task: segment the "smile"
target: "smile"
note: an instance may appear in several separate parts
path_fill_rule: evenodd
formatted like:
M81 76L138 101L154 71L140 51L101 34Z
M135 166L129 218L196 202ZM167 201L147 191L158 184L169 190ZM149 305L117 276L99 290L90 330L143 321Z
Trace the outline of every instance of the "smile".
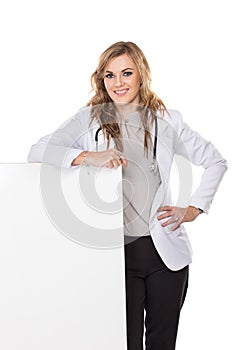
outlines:
M118 96L120 96L120 97L125 95L128 91L128 89L125 89L121 90L117 90L113 92Z

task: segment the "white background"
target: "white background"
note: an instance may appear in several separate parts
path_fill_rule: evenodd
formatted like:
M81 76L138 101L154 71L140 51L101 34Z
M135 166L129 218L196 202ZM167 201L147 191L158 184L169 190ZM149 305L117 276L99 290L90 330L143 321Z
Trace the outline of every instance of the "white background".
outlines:
M114 2L104 1L45 1L7 0L0 3L0 33L1 37L0 74L0 114L1 118L0 139L0 162L5 163L25 162L31 145L37 141L40 137L53 131L87 102L90 89L89 77L97 65L98 57L105 48L119 40L131 40L140 46L146 55L151 66L154 90L163 100L168 108L174 108L180 110L185 120L189 125L215 144L231 165L232 155L232 92L233 70L232 35L233 31L231 1L199 0L121 1ZM230 285L231 280L232 230L230 198L232 194L231 177L231 167L224 178L208 216L202 216L196 222L187 225L194 250L194 262L191 266L189 293L182 313L177 349L216 349L232 347L231 327L229 319L233 311L231 296L233 291Z

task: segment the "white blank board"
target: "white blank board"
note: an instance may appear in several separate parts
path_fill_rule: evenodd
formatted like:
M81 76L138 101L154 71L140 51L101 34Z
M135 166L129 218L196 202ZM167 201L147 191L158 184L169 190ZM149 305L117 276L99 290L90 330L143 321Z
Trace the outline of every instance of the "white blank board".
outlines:
M6 350L81 350L126 350L124 255L121 202L120 192L121 180L121 170L103 169L97 174L91 169L83 168L83 178L80 169L60 169L44 164L0 164L0 211L1 215L0 232L0 348ZM69 215L63 220L64 228L61 222L62 211L66 205L78 220L88 227L87 221L91 222L89 242L82 241L84 236L79 236L79 226L76 227L77 238L64 222L70 219ZM99 211L96 203L90 206L85 195L80 194L80 184L86 176L87 189L91 186L94 178L97 193L101 203ZM61 190L53 186L59 178L65 201L60 203L55 195ZM105 232L98 245L98 237L94 237L92 247L90 239L94 227L99 227L97 233ZM107 229L114 226L111 241L105 242ZM104 212L103 203L109 203L110 212ZM49 207L53 201L55 212ZM117 202L119 211L112 204Z

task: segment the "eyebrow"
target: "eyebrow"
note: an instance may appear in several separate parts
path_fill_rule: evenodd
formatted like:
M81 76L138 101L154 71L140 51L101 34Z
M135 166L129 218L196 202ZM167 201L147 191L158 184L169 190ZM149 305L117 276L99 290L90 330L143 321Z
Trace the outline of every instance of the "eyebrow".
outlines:
M134 68L126 68L124 69L120 72L124 72L128 70L134 70ZM106 73L114 73L112 71L106 70L105 74Z

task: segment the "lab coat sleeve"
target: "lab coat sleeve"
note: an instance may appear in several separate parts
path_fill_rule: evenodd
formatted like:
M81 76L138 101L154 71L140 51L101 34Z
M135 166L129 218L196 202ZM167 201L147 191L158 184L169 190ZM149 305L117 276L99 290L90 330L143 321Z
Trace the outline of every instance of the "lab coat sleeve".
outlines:
M74 166L71 166L72 161L85 149L82 149L82 143L83 131L81 125L80 116L77 115L71 119L66 125L61 127L54 132L39 139L37 143L32 145L29 153L27 158L28 162L38 162L45 163L60 167L70 168Z
M199 186L192 195L190 201L190 205L200 208L206 213L208 213L210 207L220 183L227 169L227 162L213 144L205 139L183 122L182 118L179 112L176 112L177 124L177 131L178 137L176 145L175 153L184 157L189 160L192 164L203 167L204 169Z

